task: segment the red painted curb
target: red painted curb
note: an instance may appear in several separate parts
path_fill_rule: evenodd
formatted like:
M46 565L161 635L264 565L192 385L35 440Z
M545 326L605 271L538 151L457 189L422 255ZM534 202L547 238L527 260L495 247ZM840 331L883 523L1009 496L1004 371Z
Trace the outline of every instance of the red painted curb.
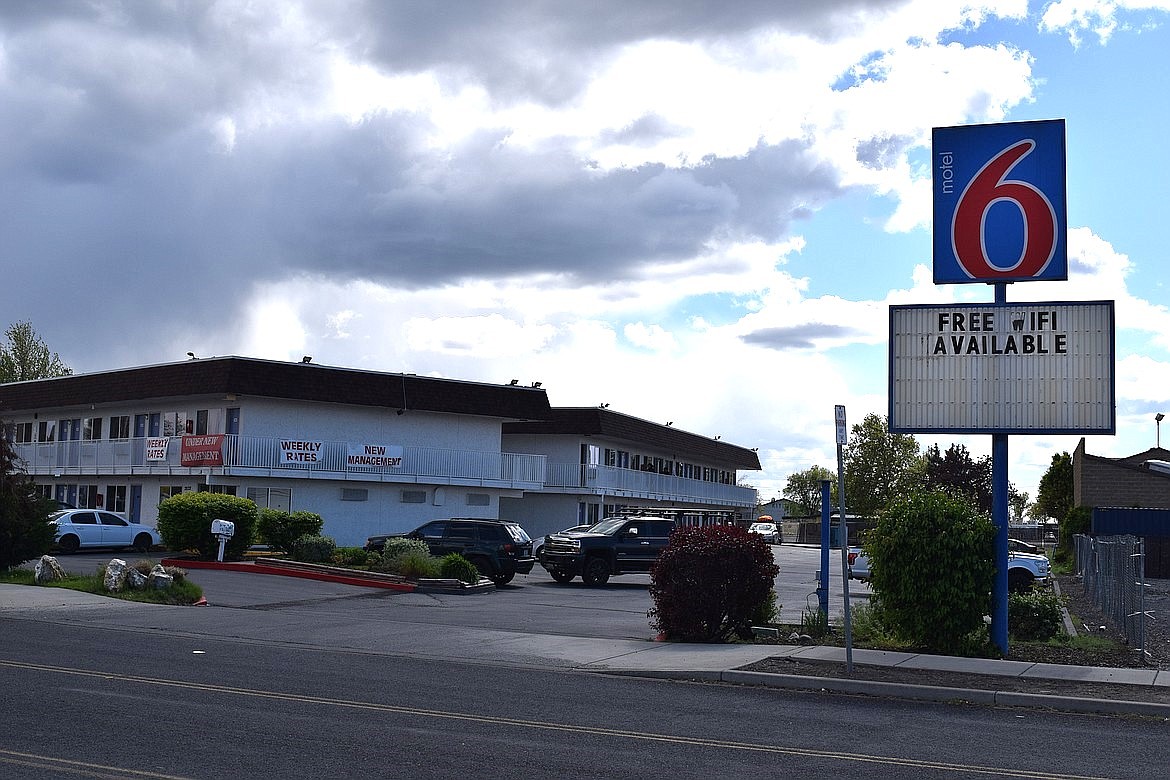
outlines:
M245 562L225 562L182 559L164 559L161 565L190 569L200 569L221 570L294 577L366 587L370 587L410 592L416 591L417 586L413 584L392 582L340 575L331 573L289 569Z

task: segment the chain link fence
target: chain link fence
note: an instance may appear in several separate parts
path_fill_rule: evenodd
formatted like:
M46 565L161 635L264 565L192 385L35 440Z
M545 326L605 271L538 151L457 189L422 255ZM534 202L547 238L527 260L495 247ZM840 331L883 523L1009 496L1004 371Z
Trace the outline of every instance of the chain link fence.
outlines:
M1074 536L1077 575L1081 577L1085 592L1101 610L1124 634L1131 648L1145 652L1145 593L1144 554L1142 538L1134 536L1091 537L1084 535Z

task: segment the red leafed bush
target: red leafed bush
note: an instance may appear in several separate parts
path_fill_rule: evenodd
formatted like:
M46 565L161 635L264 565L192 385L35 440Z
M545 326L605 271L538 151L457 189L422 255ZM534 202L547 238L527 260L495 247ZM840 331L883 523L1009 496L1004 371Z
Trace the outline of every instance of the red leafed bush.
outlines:
M650 592L655 606L648 612L652 623L668 640L692 642L721 642L735 636L746 638L751 636L752 623L774 600L774 579L779 570L769 547L762 537L735 526L678 527L652 568Z

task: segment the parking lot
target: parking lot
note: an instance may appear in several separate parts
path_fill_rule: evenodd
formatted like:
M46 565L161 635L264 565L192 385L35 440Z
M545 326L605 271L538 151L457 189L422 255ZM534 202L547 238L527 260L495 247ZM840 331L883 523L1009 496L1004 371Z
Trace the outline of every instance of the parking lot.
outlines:
M406 593L295 578L213 570L189 570L190 579L201 586L211 607L269 612L309 608L323 619L396 621L404 625L441 625L556 635L618 639L644 639L654 637L647 614L652 605L649 574L615 576L604 587L588 587L577 580L565 585L555 583L538 564L529 575L518 575L511 584L478 594ZM798 622L803 611L817 609L816 574L820 564L819 549L782 544L771 548L781 570L775 581L782 622ZM91 574L114 556L130 561L145 557L158 561L161 555L146 556L124 550L58 556L58 560L70 572ZM830 614L840 620L842 587L839 549L830 553ZM852 598L866 599L868 587L855 581L849 585Z

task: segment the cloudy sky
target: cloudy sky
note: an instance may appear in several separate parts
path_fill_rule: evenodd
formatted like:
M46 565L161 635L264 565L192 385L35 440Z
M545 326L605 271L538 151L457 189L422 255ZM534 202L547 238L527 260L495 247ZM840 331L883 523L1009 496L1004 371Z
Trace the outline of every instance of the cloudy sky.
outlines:
M991 301L990 287L931 283L930 128L972 123L1062 118L1067 121L1070 281L1012 285L1008 300L1117 300L1118 435L1090 437L1089 452L1119 457L1154 445L1154 412L1170 409L1170 294L1163 282L1170 154L1167 148L1170 0L785 0L397 1L11 2L0 4L0 250L4 324L26 319L77 373L170 361L187 355L244 355L483 381L542 381L554 406L598 405L758 449L765 470L747 475L766 501L781 494L788 473L834 462L833 405L846 404L851 423L887 409L886 343L889 304ZM1032 494L1053 453L1074 448L1078 437L1012 436L1010 479ZM990 436L936 439L966 444L976 455L990 453Z

